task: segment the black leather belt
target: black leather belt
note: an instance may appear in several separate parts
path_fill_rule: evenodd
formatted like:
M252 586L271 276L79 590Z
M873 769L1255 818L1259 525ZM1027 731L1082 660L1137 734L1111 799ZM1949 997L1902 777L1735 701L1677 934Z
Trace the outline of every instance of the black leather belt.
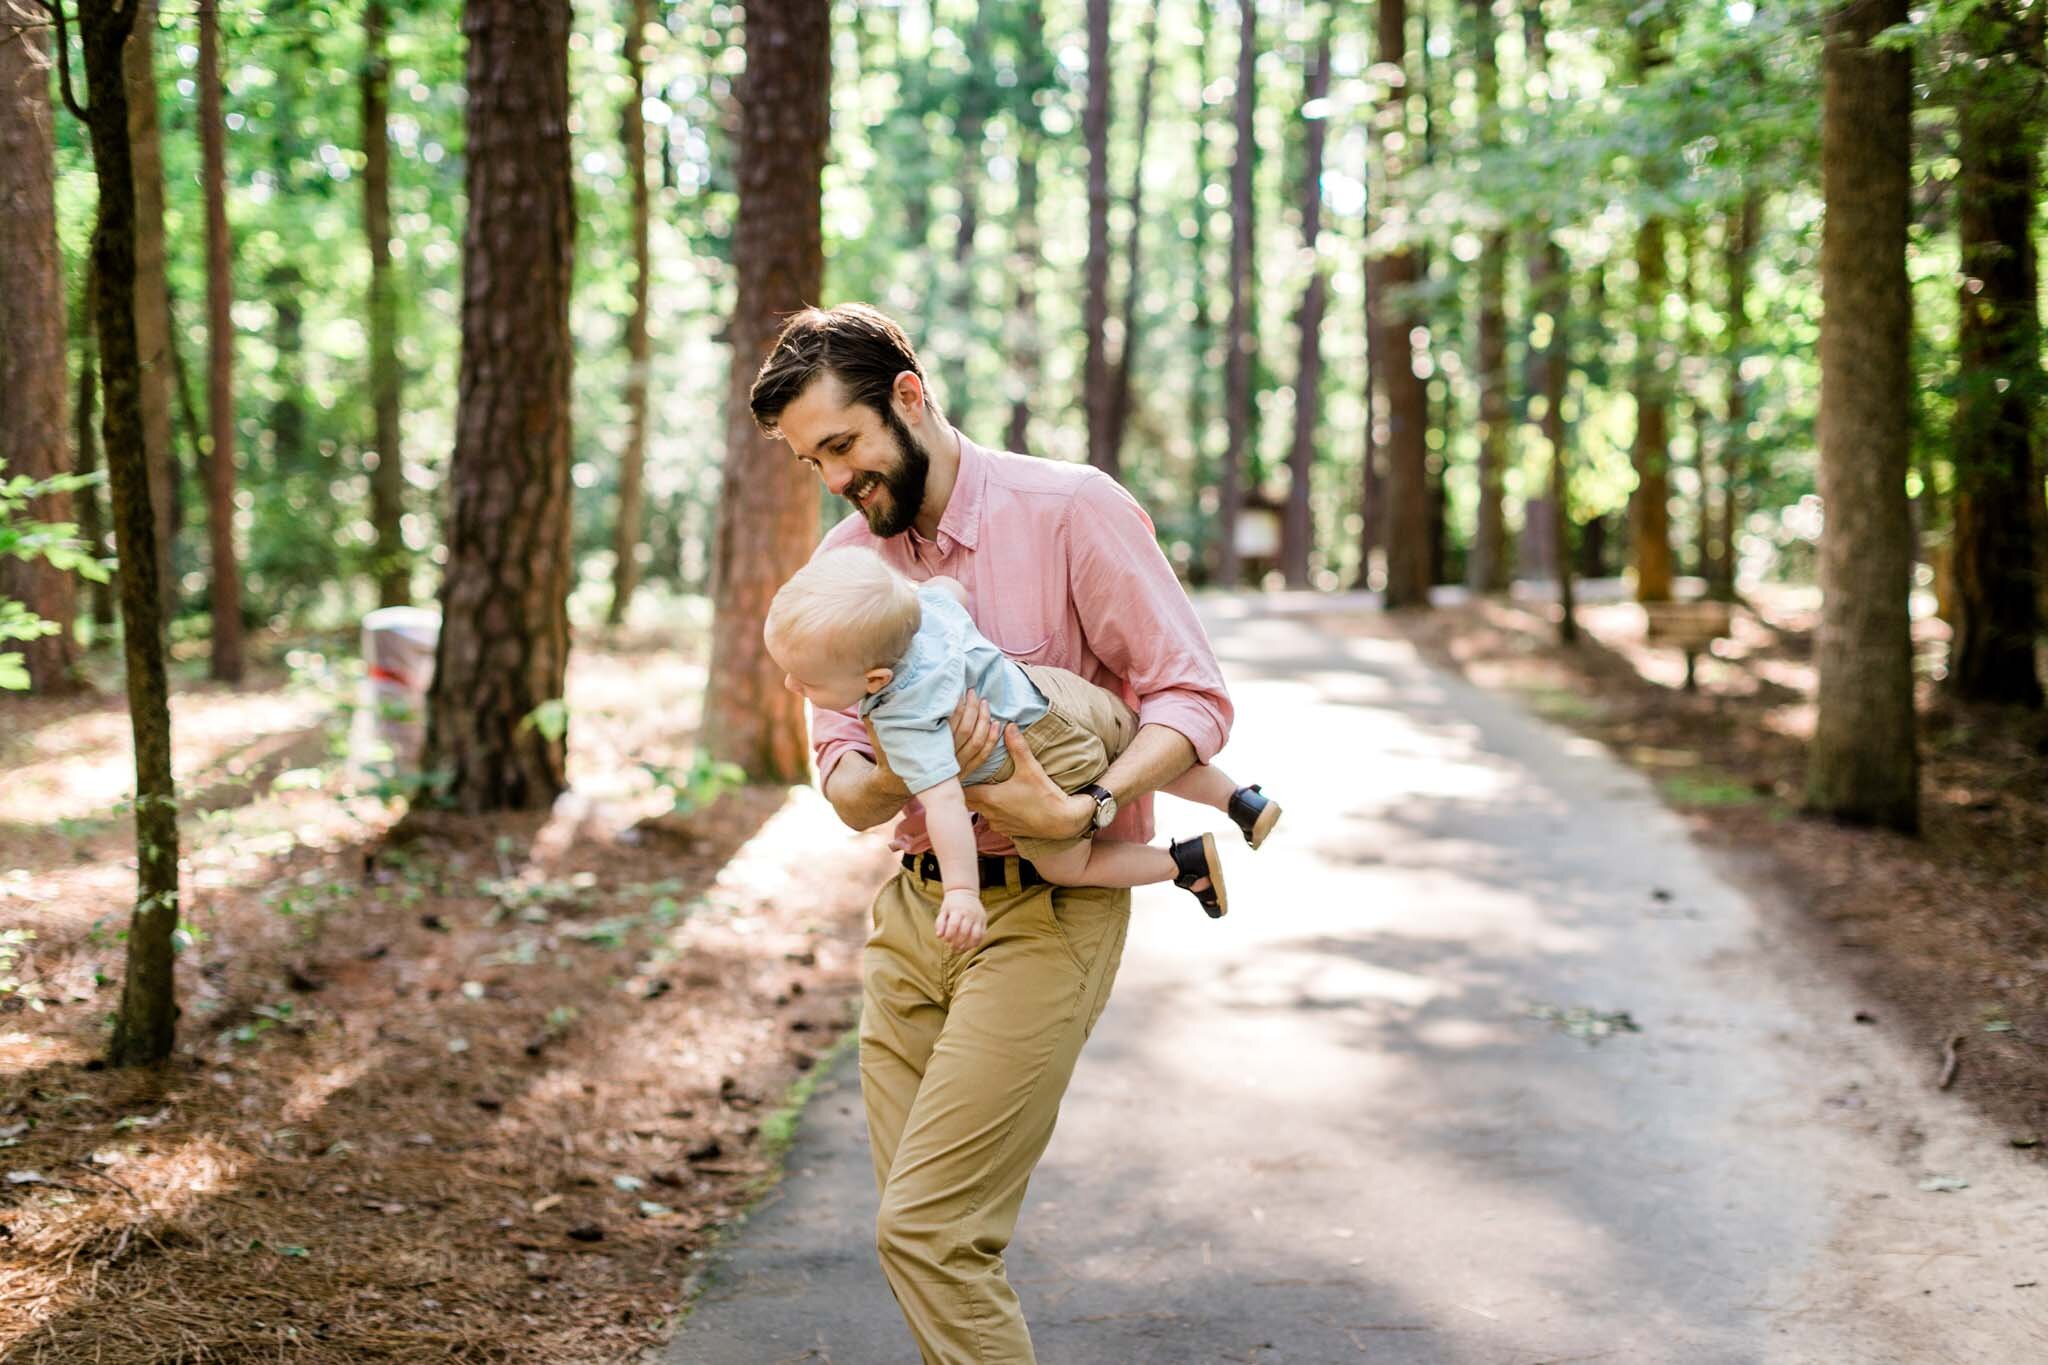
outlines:
M1020 887L1027 888L1049 884L1030 862L1020 857L1014 859L993 855L978 855L980 883L984 889L1007 887L1009 878L1006 863L1016 862ZM920 854L902 854L901 862L905 869L928 881L942 881L942 872L935 852L928 850Z

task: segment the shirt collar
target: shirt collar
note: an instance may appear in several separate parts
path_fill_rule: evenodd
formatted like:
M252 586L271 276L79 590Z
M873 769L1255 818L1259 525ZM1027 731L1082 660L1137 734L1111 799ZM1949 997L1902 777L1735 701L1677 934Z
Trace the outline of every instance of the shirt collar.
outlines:
M960 452L955 481L937 532L942 552L946 548L945 541L974 550L978 548L978 536L985 508L985 493L989 470L989 459L986 451L955 430Z

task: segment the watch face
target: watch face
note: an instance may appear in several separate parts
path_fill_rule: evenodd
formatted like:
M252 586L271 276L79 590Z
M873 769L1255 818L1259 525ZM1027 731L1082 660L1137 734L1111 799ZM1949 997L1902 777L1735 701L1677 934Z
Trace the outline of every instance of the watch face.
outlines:
M1097 798L1094 824L1097 829L1106 828L1115 818L1117 811L1117 803L1113 797L1105 796Z

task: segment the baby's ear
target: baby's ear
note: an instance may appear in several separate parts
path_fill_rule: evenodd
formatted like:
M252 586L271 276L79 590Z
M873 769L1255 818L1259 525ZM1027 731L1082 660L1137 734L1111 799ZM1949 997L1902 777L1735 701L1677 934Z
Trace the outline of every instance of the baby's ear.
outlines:
M868 670L865 676L865 684L866 692L871 695L885 688L893 678L893 668L879 667Z

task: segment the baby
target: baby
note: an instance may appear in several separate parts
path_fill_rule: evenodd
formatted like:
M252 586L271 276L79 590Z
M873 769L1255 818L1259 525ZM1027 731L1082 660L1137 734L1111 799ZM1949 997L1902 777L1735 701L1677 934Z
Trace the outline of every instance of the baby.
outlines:
M985 934L976 844L962 786L1006 780L1014 767L1001 746L973 772L961 773L949 721L966 691L973 690L999 724L1015 723L1050 779L1067 793L1086 792L1098 802L1093 828L1066 839L1016 839L1018 851L1048 883L1065 886L1130 887L1169 881L1193 893L1211 918L1226 913L1227 899L1214 835L1172 841L1168 848L1091 837L1114 818L1116 802L1098 780L1138 732L1138 719L1124 700L1066 670L1016 663L979 632L966 610L964 587L944 576L915 585L866 548L850 547L821 553L780 588L765 619L764 640L789 689L821 709L840 710L857 703L890 768L922 804L945 890L934 932L957 950L970 950ZM1261 845L1280 816L1280 806L1255 786L1241 787L1214 765L1197 765L1162 789L1229 814L1253 849Z

